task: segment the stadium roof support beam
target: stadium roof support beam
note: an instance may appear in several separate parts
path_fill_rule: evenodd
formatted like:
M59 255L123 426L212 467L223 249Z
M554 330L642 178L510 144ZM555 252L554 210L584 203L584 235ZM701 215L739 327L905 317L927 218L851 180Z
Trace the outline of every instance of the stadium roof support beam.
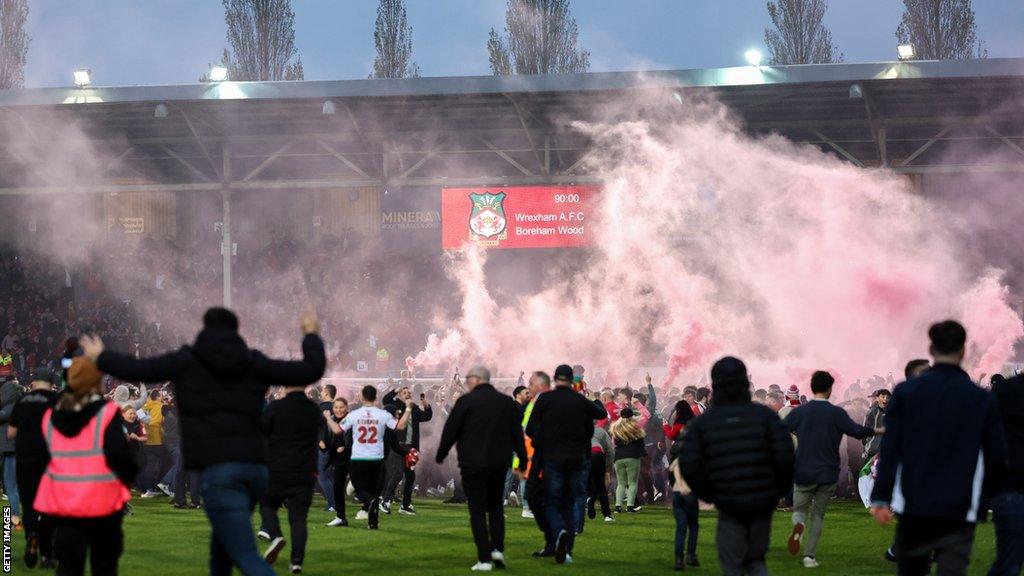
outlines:
M195 127L189 116L184 109L178 108L189 129L194 139L207 159L215 174L219 177L223 178L223 173L219 170L217 165Z
M246 182L251 180L258 175L279 157L287 152L295 146L296 142L292 140L279 147L275 152L265 159L244 177L241 181Z
M509 154L495 145L485 138L479 137L478 139L486 146L510 164L516 168L526 176L533 176L534 174L528 169L509 155Z
M186 159L165 145L161 145L160 148L166 152L171 157L187 168L202 181L210 181L210 178Z
M370 178L370 176L360 167L344 155L322 140L317 140L318 145L345 165L356 173L365 178Z
M852 154L833 140L827 137L819 131L815 129L808 130L856 166L860 168L864 168L864 164Z
M1005 136L1001 134L991 126L985 126L985 130L994 136L1019 154L1024 156L1024 149L1019 145L1015 143Z
M549 173L546 162L542 162L538 147L525 118L522 106L509 93L503 93L504 97L510 101L515 109L519 120L533 153L538 165L542 166L545 174Z
M900 166L904 167L909 166L911 162L925 152L952 130L952 126L946 126L939 131L936 135L927 141L920 147L901 162L900 161Z

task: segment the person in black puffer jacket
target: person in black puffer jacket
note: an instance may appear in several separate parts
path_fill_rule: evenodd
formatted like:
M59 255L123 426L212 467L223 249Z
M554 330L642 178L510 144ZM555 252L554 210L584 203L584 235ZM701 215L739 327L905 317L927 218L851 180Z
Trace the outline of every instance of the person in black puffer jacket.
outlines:
M137 359L131 356L104 350L103 342L96 336L83 336L80 341L84 353L105 372L125 381L142 382L171 382L179 409L184 467L201 471L201 495L205 511L213 526L210 573L227 574L234 565L247 576L271 576L274 572L257 552L250 520L251 511L268 486L267 447L261 426L265 395L270 385L303 386L318 382L325 370L325 353L316 318L307 314L301 318L303 359L294 361L274 360L248 347L240 334L237 315L225 308L210 308L203 317L203 326L194 344L155 358Z
M685 480L700 499L714 504L720 513L716 540L723 574L727 576L765 572L765 557L769 544L772 514L778 501L788 490L794 475L794 451L789 435L776 413L769 408L751 401L750 384L745 365L737 358L727 357L716 362L712 369L712 408L688 425L680 456L680 467Z

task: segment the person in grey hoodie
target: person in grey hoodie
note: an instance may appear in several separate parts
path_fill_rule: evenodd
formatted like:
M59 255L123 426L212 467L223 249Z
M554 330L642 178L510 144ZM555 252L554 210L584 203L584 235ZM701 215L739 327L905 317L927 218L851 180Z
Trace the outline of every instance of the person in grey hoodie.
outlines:
M3 484L10 503L13 524L20 524L21 509L16 476L15 438L8 438L8 424L15 404L22 396L24 392L17 380L11 379L0 385L0 453L3 465Z
M600 503L602 514L606 522L613 522L606 483L606 478L614 457L614 447L610 436L604 428L596 426L591 441L591 464L588 484L587 499L588 517L593 520L596 516L595 501Z

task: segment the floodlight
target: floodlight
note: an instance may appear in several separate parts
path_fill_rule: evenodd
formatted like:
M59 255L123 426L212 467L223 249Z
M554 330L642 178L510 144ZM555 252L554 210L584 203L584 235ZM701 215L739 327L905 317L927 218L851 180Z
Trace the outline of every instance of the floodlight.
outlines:
M210 81L215 82L220 82L224 81L228 79L228 69L223 66L211 66L209 72L209 77Z
M334 102L329 100L323 102L322 109L322 115L334 115L336 112L336 106Z
M849 90L849 98L863 98L863 88L861 84L856 83L850 85Z
M79 87L85 87L91 84L91 70L87 69L76 69L73 73L75 85Z
M911 60L915 58L915 50L913 44L902 44L897 47L898 56L900 60Z
M156 105L154 109L154 118L166 118L169 112L166 104L161 103Z
M673 91L672 94L674 101L679 104L683 104L683 98L681 94L677 91Z
M759 67L762 60L762 56L759 50L751 49L746 51L744 55L747 62L752 66Z

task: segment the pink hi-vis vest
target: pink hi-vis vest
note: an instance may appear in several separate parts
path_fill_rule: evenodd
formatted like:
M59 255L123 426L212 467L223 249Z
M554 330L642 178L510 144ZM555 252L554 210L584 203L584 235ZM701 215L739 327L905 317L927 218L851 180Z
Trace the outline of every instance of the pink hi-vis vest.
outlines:
M51 420L54 408L48 409L42 418L42 429L51 458L46 470L41 479L33 506L38 512L59 517L82 518L97 518L111 515L122 510L131 497L129 490L116 476L106 463L103 451L104 432L117 413L118 407L109 400L75 437L67 437L54 428Z

